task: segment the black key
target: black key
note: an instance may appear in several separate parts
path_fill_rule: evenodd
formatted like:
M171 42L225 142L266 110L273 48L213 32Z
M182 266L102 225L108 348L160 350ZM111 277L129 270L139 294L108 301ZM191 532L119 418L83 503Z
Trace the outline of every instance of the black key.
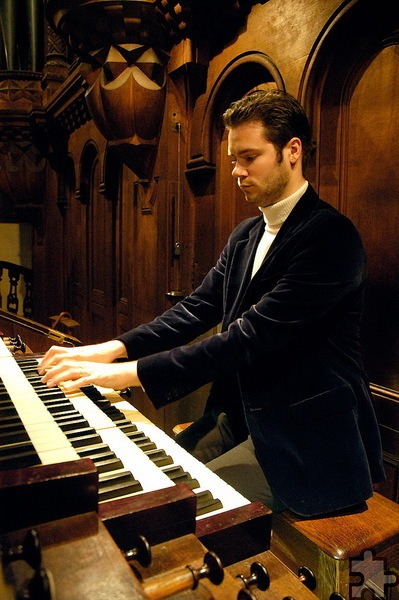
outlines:
M41 464L39 457L31 441L26 442L21 442L18 444L11 444L7 446L0 447L0 469L16 469L24 467L28 467Z
M33 450L26 450L19 452L13 454L11 453L6 456L0 456L0 470L7 470L23 468L42 464L36 452L32 446Z
M178 478L184 474L185 472L183 468L179 465L174 465L161 470L164 472L173 482L173 480Z
M92 456L97 454L101 454L105 452L112 452L107 444L103 443L99 443L94 445L90 447L75 447L76 450L79 455L83 458L92 458Z
M112 420L115 421L122 419L124 416L122 412L114 406L107 400L106 400L98 402L96 401L93 403L105 414Z
M78 421L85 418L78 411L74 410L72 410L65 412L55 413L53 416L55 421L58 423L66 422L71 421Z
M89 423L83 418L78 419L66 420L54 419L62 431L67 432L71 432L78 431L80 432L89 430L94 431L89 425Z
M6 431L0 432L0 446L4 446L21 442L25 442L31 440L25 428L21 425L18 429L15 429L10 431Z
M39 364L38 363L37 359L30 357L20 357L16 356L15 359L16 361L22 370L25 367L37 366Z
M81 458L90 458L95 465L99 473L105 472L113 470L123 469L123 463L106 444L99 444L92 447L90 446L86 448L75 448Z
M13 404L6 404L4 405L0 405L0 422L5 417L18 415L18 413Z
M98 437L98 441L94 443L99 443L103 440L101 438L95 429L89 426L90 427L84 427L82 428L64 432L66 437L70 440L88 436L94 436Z
M38 385L39 386L44 386L47 384L42 383L41 378L42 380L42 376L41 376L37 373L37 369L36 371L28 371L24 370L24 374L26 379L28 379L32 386Z
M129 471L123 471L122 472L99 474L99 502L119 497L136 493L143 490L142 486L139 481L137 481Z
M60 413L67 410L72 410L73 406L70 402L66 401L67 402L62 402L48 401L50 402L45 402L43 403L47 409L51 414L55 414Z
M138 445L147 443L151 441L143 432L137 431L133 431L135 432L129 432L127 433L127 437L132 441Z
M92 434L88 434L77 437L70 438L70 442L75 449L85 446L95 445L101 443L102 441L101 437L98 434L94 433ZM66 436L69 438L69 435Z
M12 422L6 422L0 421L0 434L5 433L7 433L20 430L20 429L24 429L24 426L20 418L19 418Z
M103 460L114 459L118 459L121 463L121 467L123 470L123 464L120 458L110 449L109 449L102 452L97 452L90 456L94 463L95 461L99 462Z
M22 420L16 410L14 414L0 416L0 421L4 426L18 424L22 424ZM1 409L0 412L1 414Z
M49 388L46 383L42 383L40 379L37 380L33 378L27 378L32 387L37 391L44 390L63 391L58 387L56 386L52 388Z
M107 405L101 405L96 402L94 404L111 420L115 423L124 421L124 416L122 412L120 410L109 404Z
M155 443L148 439L147 440L143 440L139 441L133 440L138 447L139 447L141 451L145 453L151 450L153 450L157 448ZM127 434L127 437L130 437L130 434Z
M159 467L173 464L173 460L170 455L166 454L165 450L156 448L156 449L145 452L145 453L151 461Z
M203 515L218 509L224 508L220 500L214 498L210 491L205 490L196 494L197 502L197 508L196 512L197 516Z
M99 473L103 473L121 469L125 468L122 462L119 458L114 455L109 457L100 458L99 456L93 457L92 458L96 468Z
M36 366L28 366L21 368L21 365L20 367L26 379L31 380L31 379L35 381L38 380L40 381L41 377L43 377L38 374L37 367L37 363Z
M80 389L87 397L94 401L96 400L100 400L105 398L101 392L93 385L89 385L85 386L82 386Z
M57 399L64 399L65 395L61 390L57 390L56 388L37 389L37 391L34 387L34 389L36 393L39 398L44 400Z
M161 470L176 484L181 483L186 483L192 490L196 489L200 487L198 480L195 479L187 472L180 466L176 465L177 466L167 467Z
M126 420L126 422L115 422L115 424L120 430L126 434L131 433L136 433L137 431L137 427L132 423Z
M0 399L0 407L5 408L12 406L14 406L14 404L10 397L8 395L1 398Z

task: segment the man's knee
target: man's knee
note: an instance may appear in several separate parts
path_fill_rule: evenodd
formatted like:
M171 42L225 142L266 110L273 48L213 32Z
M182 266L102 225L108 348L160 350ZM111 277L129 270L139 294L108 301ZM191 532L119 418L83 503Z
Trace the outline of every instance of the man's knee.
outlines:
M184 448L199 460L205 463L219 456L234 447L234 437L231 431L228 418L224 413L217 413L213 411L209 411L175 437L176 442Z

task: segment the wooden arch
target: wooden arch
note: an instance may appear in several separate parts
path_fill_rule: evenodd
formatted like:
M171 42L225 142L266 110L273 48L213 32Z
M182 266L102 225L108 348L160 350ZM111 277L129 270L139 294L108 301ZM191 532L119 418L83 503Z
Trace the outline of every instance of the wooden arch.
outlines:
M93 166L99 159L99 153L97 145L90 139L83 147L79 164L79 173L77 179L79 182L79 186L76 191L76 198L83 204L89 204L90 200L91 181Z
M399 205L397 201L397 191L399 184L398 161L388 148L394 147L398 132L399 98L396 84L399 66L397 58L399 37L396 18L392 9L384 3L379 7L358 1L353 1L344 6L326 25L309 56L301 84L303 103L312 119L317 148L313 178L322 197L336 206L354 221L362 236L368 257L369 271L364 322L364 350L366 366L373 383L399 391L399 245L397 232L399 227Z

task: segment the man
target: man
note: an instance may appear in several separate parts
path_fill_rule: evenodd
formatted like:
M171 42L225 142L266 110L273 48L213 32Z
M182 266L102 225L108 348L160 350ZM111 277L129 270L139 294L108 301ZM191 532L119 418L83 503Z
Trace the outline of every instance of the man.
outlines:
M232 233L218 261L195 292L154 320L103 344L67 350L53 347L44 357L40 370L49 387L67 379L70 388L92 383L117 389L141 385L157 408L165 405L212 381L213 385L204 416L178 440L250 500L260 500L275 511L287 507L301 516L323 515L354 506L372 496L372 483L384 479L379 431L361 359L360 334L366 267L365 249L353 224L330 205L320 200L304 176L304 167L311 144L310 126L301 105L290 95L280 91L251 93L233 104L224 115L234 176L248 201L260 207L261 215L242 222ZM190 344L199 336L221 323L221 332ZM112 362L125 357L126 362Z

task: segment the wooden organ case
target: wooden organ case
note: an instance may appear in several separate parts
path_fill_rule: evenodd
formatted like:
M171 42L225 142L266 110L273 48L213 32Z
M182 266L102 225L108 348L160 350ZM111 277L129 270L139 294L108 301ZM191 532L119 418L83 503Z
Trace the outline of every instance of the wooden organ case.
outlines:
M40 383L36 355L19 349L14 338L0 340L0 596L3 600L61 600L141 598L151 600L166 598L253 599L297 599L348 600L359 597L397 599L399 586L399 506L377 493L359 513L320 519L300 520L287 511L272 517L271 510L259 503L251 503L181 448L115 391L88 387L68 397L60 388L50 389Z

